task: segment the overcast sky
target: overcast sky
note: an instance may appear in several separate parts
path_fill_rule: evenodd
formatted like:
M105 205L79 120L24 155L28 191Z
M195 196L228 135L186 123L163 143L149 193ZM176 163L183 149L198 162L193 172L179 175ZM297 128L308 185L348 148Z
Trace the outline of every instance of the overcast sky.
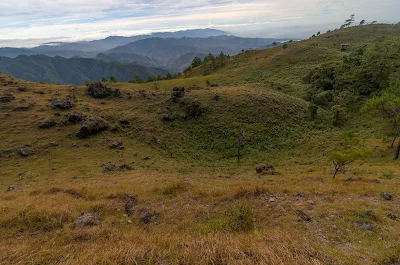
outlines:
M158 31L173 31L182 29L203 28L207 27L221 29L237 35L256 37L304 37L316 30L322 31L339 27L341 22L354 13L357 21L364 19L370 22L374 20L396 23L400 20L398 13L400 9L400 0L347 0L238 0L234 1L224 0L149 0L145 1L131 0L0 0L0 46L12 46L16 47L37 45L42 42L57 41L72 41L86 39L96 39L113 35L133 35Z

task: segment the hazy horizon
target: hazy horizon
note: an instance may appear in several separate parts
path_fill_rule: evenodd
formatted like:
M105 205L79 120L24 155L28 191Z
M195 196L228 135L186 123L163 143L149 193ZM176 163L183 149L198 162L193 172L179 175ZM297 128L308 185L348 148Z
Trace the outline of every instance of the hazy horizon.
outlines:
M390 23L397 23L397 12L400 8L400 1L392 0L384 0L380 2L368 2L357 0L351 2L324 0L288 0L284 2L275 0L225 1L226 0L212 1L205 0L195 1L158 0L142 1L118 0L89 0L84 3L74 0L67 0L55 1L45 0L38 2L33 0L21 1L4 0L0 4L0 21L1 25L0 47L32 47L48 42L69 42L99 39L109 36L128 36L153 33L203 28L211 28L223 30L233 35L248 37L308 38L315 31L324 31L340 27L341 23L353 13L356 17L356 23L364 19L368 22L376 21Z

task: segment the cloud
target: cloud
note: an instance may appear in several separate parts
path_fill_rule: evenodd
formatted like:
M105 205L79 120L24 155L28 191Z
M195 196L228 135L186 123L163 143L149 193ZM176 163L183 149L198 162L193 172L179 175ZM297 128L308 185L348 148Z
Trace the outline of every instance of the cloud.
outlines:
M0 39L4 40L0 45L4 45L6 39L56 39L62 36L71 40L100 38L110 35L130 35L155 31L162 29L167 31L211 26L229 29L234 33L238 29L244 31L262 27L266 29L281 28L292 26L307 26L328 23L339 23L354 12L360 19L373 20L397 20L397 12L400 8L400 0L383 0L379 1L363 0L342 1L322 0L219 0L213 1L207 0L94 0L2 0L0 3Z

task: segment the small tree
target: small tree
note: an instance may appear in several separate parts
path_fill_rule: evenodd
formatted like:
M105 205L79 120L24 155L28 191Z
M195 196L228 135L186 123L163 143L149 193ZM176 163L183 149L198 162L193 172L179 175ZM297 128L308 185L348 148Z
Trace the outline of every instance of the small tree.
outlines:
M362 21L361 19L360 25L364 25L366 21L363 19Z
M101 82L107 82L107 79L103 76L101 80Z
M321 34L320 31L317 33L317 37L318 36Z
M90 81L89 80L85 80L84 83L84 85L88 87L90 85Z
M110 82L114 82L114 83L118 81L116 79L112 74L109 79Z
M201 65L202 64L202 60L198 57L196 56L193 60L191 66L193 68L195 68Z
M361 150L346 150L342 151L336 151L331 153L332 160L334 167L333 178L337 177L336 176L339 172L344 171L345 167L352 162L361 158L365 155L365 152Z
M288 47L287 43L284 43L282 47L284 49L286 49Z
M392 80L389 89L385 90L380 96L375 96L368 100L364 106L362 110L367 113L383 121L384 129L389 136L390 134L393 138L391 147L393 148L396 140L400 135L400 77L396 77L398 79ZM399 159L400 153L400 139L396 150L394 159L396 160Z

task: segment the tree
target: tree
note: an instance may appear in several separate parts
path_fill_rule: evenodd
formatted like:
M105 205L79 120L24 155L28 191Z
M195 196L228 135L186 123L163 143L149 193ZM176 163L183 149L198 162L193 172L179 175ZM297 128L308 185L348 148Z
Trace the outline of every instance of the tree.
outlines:
M350 25L354 22L355 18L355 15L353 14L349 16L351 17L350 18L345 20L343 27L350 27Z
M371 24L376 24L378 22L376 21L372 21Z
M101 82L107 82L107 79L103 76L101 80Z
M201 65L202 64L202 60L198 57L196 56L193 60L191 66L193 68L195 68Z
M116 78L112 75L111 75L109 79L110 82L117 82Z
M353 131L347 131L343 133L342 140L341 149L331 153L332 162L334 166L333 177L334 179L338 173L345 170L346 166L351 163L366 156L370 151L367 149L363 149L361 145L361 140Z
M384 129L388 135L392 136L393 138L391 147L393 148L396 140L400 135L400 77L398 77L392 81L390 87L386 90L379 96L375 96L368 100L364 106L362 110L367 113L379 119L384 122ZM394 159L396 160L399 159L400 153L400 140L399 141L395 153Z
M343 151L336 151L331 153L332 160L334 167L333 178L335 178L338 173L345 170L345 167L352 162L361 158L365 155L365 152L361 150L345 150Z
M85 86L89 86L90 85L90 81L89 80L85 80L84 83Z
M366 21L363 19L362 21L361 19L360 25L364 25Z
M320 31L317 33L317 37L318 36L321 34Z
M273 42L272 45L275 46L277 45L277 42Z
M135 76L134 74L134 83L143 83L143 81L140 76L136 74Z
M287 43L284 43L282 47L284 49L286 49L288 47Z

